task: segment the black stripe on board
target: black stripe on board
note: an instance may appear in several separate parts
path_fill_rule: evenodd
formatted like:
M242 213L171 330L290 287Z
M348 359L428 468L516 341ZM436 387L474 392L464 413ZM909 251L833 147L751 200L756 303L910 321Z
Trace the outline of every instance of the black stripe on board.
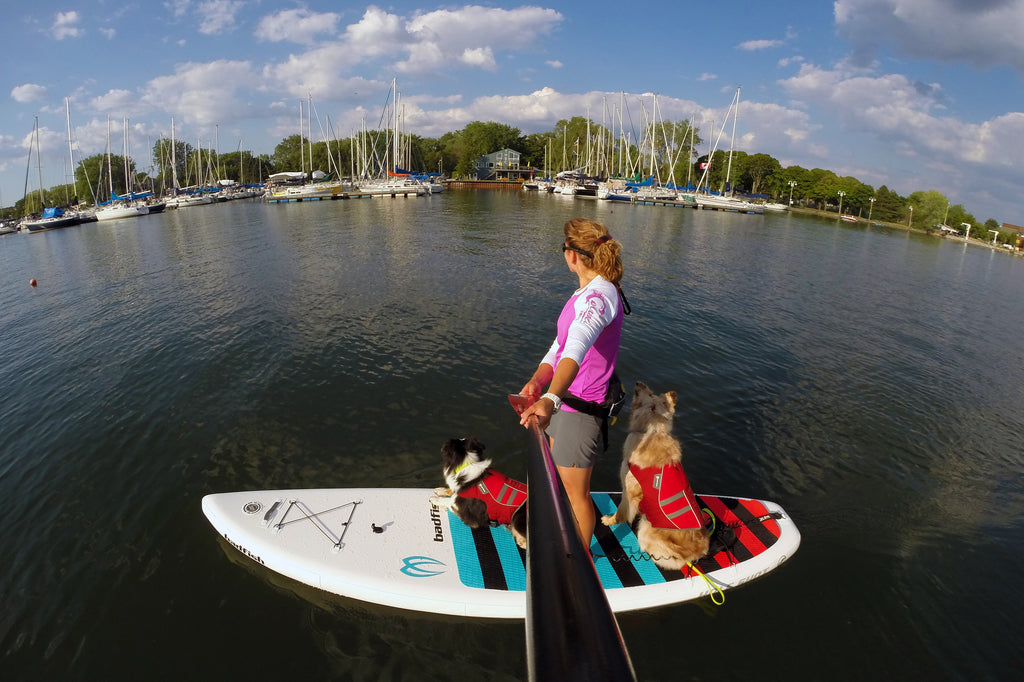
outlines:
M623 587L631 587L645 585L644 581L635 568L631 559L625 552L611 528L604 525L601 521L602 512L595 504L594 509L597 520L594 533L603 553L608 559ZM612 499L617 504L622 495L613 495Z
M754 557L753 552L745 546L737 535L736 530L730 526L722 519L718 515L714 515L714 532L710 540L709 551L716 552L697 565L704 571L706 562L712 570L721 566L746 561ZM711 558L718 557L717 561Z
M773 534L764 526L763 522L744 506L740 500L732 499L734 500L722 500L747 527L763 545L767 548L773 545L779 538Z
M495 546L490 526L479 527L471 530L478 557L485 589L507 590L507 584L499 555Z
M714 570L720 567L742 562L753 558L754 553L742 543L733 527L737 525L737 521L723 519L719 514L715 512L716 504L711 504L698 496L702 507L711 512L714 517L714 532L710 540L709 555L698 562L698 567L702 570ZM724 507L732 512L732 500L714 497L709 499Z

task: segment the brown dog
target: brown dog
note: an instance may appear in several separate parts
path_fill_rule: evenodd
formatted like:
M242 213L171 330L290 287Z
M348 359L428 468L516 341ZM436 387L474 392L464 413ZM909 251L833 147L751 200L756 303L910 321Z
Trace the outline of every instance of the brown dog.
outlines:
M631 523L641 513L637 529L637 536L641 550L649 554L658 566L668 570L677 570L705 555L710 547L705 515L698 507L696 498L682 468L680 442L670 434L678 395L673 391L657 395L641 382L636 383L629 421L630 432L626 439L621 473L623 498L615 514L601 517L607 527L619 523Z

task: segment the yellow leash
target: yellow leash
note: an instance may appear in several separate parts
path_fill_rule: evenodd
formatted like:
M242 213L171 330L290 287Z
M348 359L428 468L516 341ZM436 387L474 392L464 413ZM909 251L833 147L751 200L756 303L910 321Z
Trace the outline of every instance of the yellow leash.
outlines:
M709 595L713 603L720 606L724 604L725 598L723 591L715 584L698 568L691 562L688 562L687 565L701 577L707 584L709 588Z
M698 568L691 561L686 564L691 570L696 572L707 584L709 588L709 595L713 603L720 606L724 604L725 596L722 590L715 584ZM711 528L708 535L713 535L714 531L715 517L706 507L702 510L711 518Z

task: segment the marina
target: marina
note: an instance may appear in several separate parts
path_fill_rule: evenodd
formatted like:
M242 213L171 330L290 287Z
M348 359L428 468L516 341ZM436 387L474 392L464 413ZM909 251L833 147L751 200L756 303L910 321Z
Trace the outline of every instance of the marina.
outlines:
M136 680L159 661L158 677L198 679L525 679L523 623L418 614L331 595L270 571L216 534L201 512L202 497L227 491L338 488L432 488L441 484L439 447L447 438L477 435L504 472L525 481L529 439L508 404L552 340L553 318L574 286L559 252L562 223L578 215L602 221L623 245L624 288L634 312L624 326L619 375L678 395L675 424L689 478L702 491L778 501L801 529L800 551L762 578L728 591L721 607L706 600L618 614L618 622L639 680L780 677L788 679L1012 679L1016 673L1024 536L1020 407L1024 370L1016 359L1024 270L1018 258L917 232L786 211L740 215L525 192L451 188L410 201L304 201L276 207L256 198L0 238L3 427L0 431L0 487L8 517L0 542L7 568L1 579L0 664L10 679ZM616 491L625 426L621 418L594 472L593 489Z

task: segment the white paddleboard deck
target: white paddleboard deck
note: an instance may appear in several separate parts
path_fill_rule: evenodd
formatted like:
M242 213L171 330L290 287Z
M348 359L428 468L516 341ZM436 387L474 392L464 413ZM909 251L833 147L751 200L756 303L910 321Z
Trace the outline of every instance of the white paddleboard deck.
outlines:
M526 558L504 526L471 530L452 513L430 505L430 489L311 489L238 492L207 495L202 502L203 511L216 530L237 550L255 562L302 583L330 592L370 603L422 612L471 617L524 619L526 611ZM770 502L698 494L699 502L714 514L724 546L695 564L721 590L733 588L771 571L792 556L800 544L800 533L782 508ZM624 524L607 528L598 522L590 552L611 607L616 612L663 606L703 597L712 591L704 579L688 571L664 571L640 550L632 529ZM613 513L620 497L619 493L593 493L598 515Z

